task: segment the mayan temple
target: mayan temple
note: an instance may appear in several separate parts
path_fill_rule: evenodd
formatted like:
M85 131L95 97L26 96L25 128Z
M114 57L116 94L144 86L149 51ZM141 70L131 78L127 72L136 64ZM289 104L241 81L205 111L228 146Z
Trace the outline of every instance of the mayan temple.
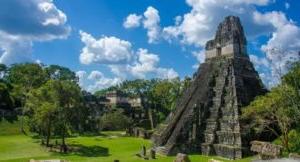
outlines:
M217 155L232 159L238 159L243 157L249 150L249 146L250 138L245 125L240 119L241 111L242 107L247 105L258 95L265 93L266 91L258 75L249 59L247 52L247 43L242 26L238 17L228 16L218 27L215 37L206 43L206 58L204 63L200 65L197 74L189 88L185 91L183 95L177 102L175 111L170 114L164 123L157 128L152 137L156 151L161 154L172 155L179 152L188 153L194 152L209 155Z

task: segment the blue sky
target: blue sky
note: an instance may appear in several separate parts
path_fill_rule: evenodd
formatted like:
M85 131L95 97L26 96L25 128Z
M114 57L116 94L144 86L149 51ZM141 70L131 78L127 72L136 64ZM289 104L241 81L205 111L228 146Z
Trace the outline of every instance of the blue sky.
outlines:
M218 24L228 15L235 15L241 18L248 40L248 50L251 60L254 64L265 84L269 87L278 83L277 69L285 71L286 62L297 60L300 47L300 19L299 15L300 3L295 0L173 0L76 0L70 1L66 0L1 0L0 5L0 62L7 64L22 62L41 62L46 65L55 64L65 66L76 72L80 78L80 85L91 92L120 82L126 79L144 78L148 79L153 77L168 78L190 76L195 72L198 65L204 61L203 48L206 41L212 38ZM269 52L276 47L277 51Z

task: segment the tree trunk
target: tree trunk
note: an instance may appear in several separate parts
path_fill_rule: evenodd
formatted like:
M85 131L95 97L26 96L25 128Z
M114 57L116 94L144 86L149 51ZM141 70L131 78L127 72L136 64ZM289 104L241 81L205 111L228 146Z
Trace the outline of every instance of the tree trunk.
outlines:
M47 137L46 142L46 146L49 147L50 138L51 134L51 120L49 117L48 122L47 134L46 139Z
M149 116L151 127L152 131L154 128L154 123L152 113L152 109L150 108L148 109L149 111L148 110Z
M63 128L62 135L62 139L61 152L66 153L67 151L67 147L65 141L65 134L66 130L66 126L65 123Z

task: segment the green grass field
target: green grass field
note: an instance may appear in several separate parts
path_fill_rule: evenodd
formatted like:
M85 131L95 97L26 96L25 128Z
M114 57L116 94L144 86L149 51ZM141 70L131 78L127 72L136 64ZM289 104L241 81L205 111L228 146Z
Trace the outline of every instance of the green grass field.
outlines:
M65 159L74 162L113 162L116 158L122 162L134 162L145 161L134 155L140 152L141 147L144 145L149 148L151 145L150 141L139 138L127 137L122 136L120 132L104 132L102 136L82 137L67 138L67 144L73 146L77 146L79 149L75 152L64 154L48 152L44 147L40 146L40 142L38 139L32 138L28 136L18 134L19 129L14 128L19 124L16 123L11 125L7 124L0 123L0 162L26 162L32 159ZM210 157L199 155L190 155L191 162L206 162L211 158L218 159L224 161L230 161L214 157ZM159 156L154 160L146 160L152 162L172 162L174 159L174 157L165 157ZM247 159L237 160L237 162L249 162L252 158L245 158Z

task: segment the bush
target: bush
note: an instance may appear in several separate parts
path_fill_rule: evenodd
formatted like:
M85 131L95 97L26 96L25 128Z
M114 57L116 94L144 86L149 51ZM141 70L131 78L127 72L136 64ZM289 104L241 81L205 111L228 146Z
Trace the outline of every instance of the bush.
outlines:
M295 129L291 130L288 134L289 142L289 150L288 152L285 148L284 153L284 154L288 155L289 152L293 152L300 153L300 129ZM283 137L281 135L280 137L276 139L273 143L278 145L282 145L282 143L280 139L281 138Z
M100 120L100 124L101 130L125 130L130 127L131 123L132 125L132 120L126 116L125 116L121 110L114 110L116 111L109 112L103 115Z
M295 152L300 153L300 130L291 130L289 133L289 147L291 152Z

